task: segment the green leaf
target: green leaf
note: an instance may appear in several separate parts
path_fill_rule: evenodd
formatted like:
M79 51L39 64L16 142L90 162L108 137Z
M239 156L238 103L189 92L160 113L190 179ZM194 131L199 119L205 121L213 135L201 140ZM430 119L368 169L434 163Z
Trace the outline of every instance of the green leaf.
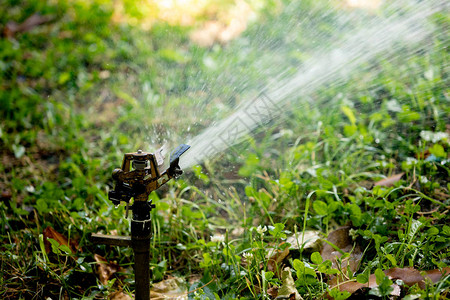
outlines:
M245 193L247 196L248 197L255 197L256 192L254 188L251 186L246 186L245 189Z
M397 266L397 262L395 258L392 254L387 254L386 257L392 264L395 268Z
M304 269L304 263L298 259L294 259L293 264L294 269L297 271L302 270L303 267Z
M347 291L340 291L339 288L334 288L330 290L329 291L329 295L335 300L344 300L350 297L351 295L351 293Z
M411 223L408 233L408 237L410 241L412 240L420 228L423 224L423 223L417 220L412 220Z
M380 297L387 296L393 291L393 287L391 286L393 283L384 273L381 269L378 268L375 272L376 280L377 285L378 283L378 287L372 289L369 293L369 294L374 295Z
M320 264L324 261L323 260L319 252L316 252L312 253L311 257L311 261L315 264L319 265Z
M327 205L327 213L330 214L337 210L342 204L340 202L336 201L333 201Z
M447 154L444 149L442 145L438 144L434 144L429 150L431 154L435 155L436 157L445 158L447 157Z
M168 210L170 209L170 205L168 203L161 201L155 203L155 208L158 210Z
M48 257L45 249L44 238L43 234L39 234L39 244L41 252L44 258L44 259L45 264L48 260Z
M450 226L446 225L444 225L442 231L443 234L447 236L450 236Z
M331 275L338 274L339 272L339 270L332 268L332 264L330 260L327 260L318 266L318 271L325 274Z
M208 184L210 181L209 177L205 174L202 171L202 166L200 165L196 165L192 167L192 169L197 178L199 178L203 183Z
M427 230L427 234L430 236L433 236L439 234L439 229L435 227L432 227Z
M17 203L11 200L10 201L10 206L12 209L15 215L19 215L24 216L28 215L29 213L28 211L20 207L16 207Z
M72 254L72 252L69 246L67 245L62 245L62 243L59 247L59 251L60 250L66 254L68 255Z
M276 223L275 225L274 223L274 228L270 230L269 229L269 233L273 236L277 238L278 237L283 237L287 236L283 233L282 232L285 226L284 224L280 223Z
M260 200L262 205L263 205L265 209L268 209L269 205L270 205L271 201L272 200L268 194L262 191L258 193L257 201L258 200Z
M84 201L85 203L84 199L80 198L76 198L74 201L73 199L72 208L73 209L77 211L82 210L84 206Z
M360 226L361 224L362 213L360 207L354 203L350 203L345 206L348 208L350 216L350 218L354 226Z
M162 58L166 60L166 61L180 63L184 63L188 61L188 58L184 55L175 50L169 48L165 48L158 51L158 53L161 57Z
M126 101L130 106L137 107L140 105L138 100L129 94L117 88L114 88L113 91L117 97L122 99Z
M358 129L356 125L345 125L344 128L344 132L345 136L350 137L354 135L356 132L357 134L357 129Z
M319 215L323 216L327 215L328 211L328 207L326 203L322 201L318 200L317 200L313 202L313 208L316 212Z
M55 240L51 238L47 238L47 239L50 243L51 244L52 252L56 254L61 254L60 247L59 249L60 244Z
M317 276L314 270L314 269L311 268L306 266L304 262L298 259L295 259L293 262L293 266L297 273L297 277L302 278L303 278L306 276L310 276L315 277Z
M369 277L370 273L369 269L367 269L362 273L357 275L356 279L358 283L364 284L368 282L369 281Z
M341 110L347 117L353 126L354 125L356 124L356 118L351 108L347 106L341 106Z
M383 280L386 276L383 271L379 268L378 267L375 271L376 282L379 286L381 284Z
M408 123L419 120L420 119L420 115L418 112L412 111L411 111L409 106L407 105L403 105L402 107L402 111L397 114L397 116L400 122L404 123Z
M266 280L271 280L273 278L274 274L274 272L270 271L268 272L264 272L265 281Z
M203 267L208 267L212 264L212 260L210 254L208 253L203 253L203 257L204 261L200 264L202 268Z
M40 214L47 213L49 211L48 206L46 200L42 199L38 199L36 202L35 207Z
M258 156L256 154L252 153L250 153L247 157L244 165L239 169L238 174L243 177L248 177L256 172L258 168L259 164L260 161Z
M70 73L66 72L64 72L59 75L58 83L62 85L63 84L67 82L70 78Z

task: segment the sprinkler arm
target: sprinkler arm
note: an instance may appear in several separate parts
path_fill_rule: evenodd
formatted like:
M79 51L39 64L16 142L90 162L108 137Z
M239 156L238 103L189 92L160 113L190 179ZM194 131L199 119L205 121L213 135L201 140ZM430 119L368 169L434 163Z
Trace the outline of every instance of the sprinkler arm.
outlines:
M144 181L146 186L146 190L149 194L153 191L157 189L173 178L178 178L183 172L179 166L178 167L178 163L176 166L171 166L158 177L160 178L150 178Z
M155 189L159 188L161 186L171 179L173 178L175 179L179 177L183 172L180 166L179 165L179 160L181 155L187 151L190 147L190 146L185 144L181 144L171 153L170 158L170 165L168 169L167 167L167 170L161 174L157 181L157 186Z

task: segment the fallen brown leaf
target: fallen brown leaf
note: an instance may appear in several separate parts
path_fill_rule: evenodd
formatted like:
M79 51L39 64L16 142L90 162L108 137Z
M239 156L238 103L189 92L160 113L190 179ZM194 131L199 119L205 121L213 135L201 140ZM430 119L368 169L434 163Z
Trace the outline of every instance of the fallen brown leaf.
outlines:
M111 300L132 300L132 298L128 295L126 294L122 291L116 291L118 292L114 292L108 296L108 299Z
M0 195L0 201L8 201L12 198L12 194L10 190L3 190Z
M199 281L200 281L203 276L203 274L191 274L187 276L188 281L189 285L191 285Z
M420 160L424 160L430 156L431 154L429 150L428 149L424 151L416 154L416 158Z
M401 287L397 284L394 283L391 287L394 289L390 292L390 295L393 296L399 297L401 294Z
M450 274L450 267L445 267L441 271L437 269L425 271L425 277L421 275L421 271L413 268L395 268L388 270L385 274L391 279L401 279L406 285L411 286L418 283L419 287L423 289L426 287L425 278L429 278L434 284L439 281L443 275L445 276Z
M278 287L272 287L267 290L267 294L273 299L277 297L278 295Z
M10 38L14 37L15 34L32 30L33 28L42 24L44 24L52 20L52 16L43 16L37 13L36 13L28 17L23 23L19 24L13 21L8 22L5 27L3 32L6 37Z
M335 246L345 253L349 253L350 255L342 260L341 264L338 263L338 258L342 257L342 253L334 248L328 243L324 243L321 253L323 260L330 260L332 263L332 268L340 269L344 276L340 278L331 277L332 283L338 279L342 281L346 279L345 277L350 277L348 273L348 269L353 273L357 271L363 254L358 244L355 244L349 234L351 228L349 226L345 226L337 229L329 233L327 241Z
M44 229L43 233L45 249L48 255L51 251L51 245L47 238L49 238L53 239L59 243L60 245L64 245L69 247L73 254L75 248L76 249L78 250L78 243L74 242L69 243L67 238L63 235L59 233L54 229L52 227L48 226L48 227Z
M169 277L168 279L164 280L153 285L150 292L150 298L153 300L161 300L170 299L183 300L188 299L187 288L185 280L181 278L175 277Z
M375 182L374 186L381 186L388 187L392 186L401 179L401 177L405 174L403 173L399 173L383 179L379 181Z
M300 295L295 286L295 283L292 276L291 271L289 267L286 267L282 272L282 277L281 275L282 282L282 286L279 288L277 298L275 299L286 299L301 300L303 299Z
M94 254L94 258L97 263L97 273L99 277L100 281L103 285L106 285L108 281L116 272L123 271L123 270L118 264L113 262L109 262L103 257L97 254Z
M257 285L253 285L253 288L254 293L259 294L260 294L261 290L259 286ZM246 277L245 278L247 285L246 289L247 288L248 288L252 287L252 284L250 280Z
M280 278L281 272L283 265L282 263L284 259L288 256L289 252L289 247L286 247L283 251L277 250L275 250L275 254L274 252L270 258L269 258L267 267L268 271L271 271L275 273L278 278Z
M442 277L450 274L450 267L446 267L441 271L437 269L433 270L425 271L425 277L421 275L421 271L413 268L392 268L383 272L393 281L399 279L403 281L407 286L411 286L417 283L419 287L423 289L426 287L425 279L428 278L434 283L438 282ZM375 274L370 274L368 283L363 284L356 282L348 282L338 285L340 291L346 291L352 294L358 290L364 287L374 288L378 286L376 279ZM397 292L395 285L393 293Z
M290 249L300 249L303 245L303 250L307 249L316 250L318 251L320 247L320 238L319 231L315 231L311 230L310 231L306 231L303 233L299 233L295 235L290 236L286 239L286 243L287 243L291 244Z
M370 284L371 283L362 284L358 282L354 281L350 281L352 282L348 282L338 285L334 285L333 288L338 287L340 291L346 291L352 294L364 287L371 287Z

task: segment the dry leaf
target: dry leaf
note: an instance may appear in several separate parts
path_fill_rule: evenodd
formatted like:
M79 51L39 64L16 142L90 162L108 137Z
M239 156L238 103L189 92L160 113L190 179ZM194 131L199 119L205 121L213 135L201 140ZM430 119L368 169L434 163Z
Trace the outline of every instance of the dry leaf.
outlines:
M325 243L322 249L321 254L323 260L330 260L332 263L332 268L339 269L341 270L344 276L343 278L333 278L336 280L342 281L346 279L345 276L349 277L348 268L353 273L357 271L363 254L358 244L354 245L353 241L349 234L351 228L347 226L336 229L329 233L327 240L330 243L334 245L338 248L343 252L351 254L342 260L342 262L339 266L337 259L342 256L341 252L336 250L329 243Z
M303 244L303 249L319 250L320 246L320 238L321 238L318 231L314 231L312 230L310 231L305 231L304 233L300 233L291 236L286 239L286 243L287 243L291 244L290 249L301 249Z
M267 290L267 294L272 298L276 298L278 295L278 287L272 287Z
M259 286L257 285L252 285L251 281L246 277L245 278L247 284L247 288L251 288L249 287L253 286L253 289L254 293L259 294L261 293L261 290Z
M303 299L298 292L295 286L295 283L292 276L291 271L289 267L286 267L282 272L281 276L282 280L282 286L279 288L278 293L276 299L293 299L298 300Z
M375 186L381 186L390 187L394 185L395 183L399 181L404 174L405 173L399 173L386 178L376 182L374 185Z
M48 226L48 227L44 229L43 233L45 249L47 254L51 253L51 245L47 238L49 238L53 239L59 243L60 245L64 245L69 247L73 254L75 248L76 249L78 250L78 244L74 241L69 244L69 243L66 237L55 230L52 227Z
M48 22L52 20L52 17L48 16L43 16L39 14L35 13L26 19L23 23L19 24L13 21L8 22L5 27L3 32L5 36L10 38L13 37L17 33L29 31L33 29L35 27Z
M3 190L0 195L0 201L8 201L12 198L12 194L10 190Z
M111 300L132 300L132 298L128 295L126 294L122 291L116 291L118 292L114 292L108 296L108 299Z
M416 153L416 158L420 160L424 160L430 156L431 154L429 150L428 149L424 151L419 153Z
M99 277L100 281L103 285L106 285L108 281L115 273L123 270L118 264L113 262L109 262L103 257L97 254L94 254L94 258L97 263L98 267L97 268L97 273Z
M275 253L271 252L268 253L273 253L270 258L269 258L267 267L268 271L271 271L275 273L277 277L280 277L280 272L282 269L282 263L284 259L288 256L289 252L289 247L286 247L283 251L277 250L275 250Z
M422 276L420 271L416 269L412 268L394 268L384 272L391 279L401 279L406 285L411 286L418 283L419 287L423 289L426 287L425 280L424 276ZM434 283L440 280L443 274L446 275L450 274L450 267L446 267L441 271L437 269L433 270L425 271L425 277L430 279Z
M403 281L406 286L411 286L417 283L419 287L423 289L426 287L425 278L421 274L419 270L412 268L393 268L383 272L393 281L399 279ZM364 287L374 288L378 286L376 282L375 274L370 274L368 283L363 284L356 282L349 282L342 284L338 286L341 291L346 291L352 294L358 290ZM438 282L442 277L450 274L450 267L446 267L441 271L436 269L434 270L425 271L425 277L430 279L434 283ZM393 284L394 290L391 294L393 293L397 293L398 289Z
M191 274L187 276L189 285L193 285L195 283L200 281L203 276L203 274Z
M165 299L182 300L186 300L188 299L186 283L184 279L175 277L169 277L168 279L164 280L153 285L151 289L150 294L152 300L161 300Z

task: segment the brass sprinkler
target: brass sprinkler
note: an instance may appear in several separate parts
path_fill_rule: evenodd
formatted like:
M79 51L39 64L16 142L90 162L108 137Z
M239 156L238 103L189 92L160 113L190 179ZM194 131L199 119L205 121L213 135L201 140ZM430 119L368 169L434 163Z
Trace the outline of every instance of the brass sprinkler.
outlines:
M115 188L108 193L109 200L115 205L119 205L122 200L127 204L127 216L131 198L135 199L132 204L131 236L111 236L100 234L92 234L91 239L93 243L121 246L132 246L134 253L134 265L136 289L135 296L135 300L145 300L150 299L150 274L149 259L150 253L151 223L150 212L155 206L148 199L151 192L157 189L171 179L176 178L183 173L179 165L179 157L191 147L185 144L181 144L170 154L170 164L168 168L160 173L160 169L163 167L164 159L159 149L155 154L144 152L141 149L134 153L125 153L123 161L122 168L113 170L112 176L115 182ZM131 162L132 171L130 167Z

